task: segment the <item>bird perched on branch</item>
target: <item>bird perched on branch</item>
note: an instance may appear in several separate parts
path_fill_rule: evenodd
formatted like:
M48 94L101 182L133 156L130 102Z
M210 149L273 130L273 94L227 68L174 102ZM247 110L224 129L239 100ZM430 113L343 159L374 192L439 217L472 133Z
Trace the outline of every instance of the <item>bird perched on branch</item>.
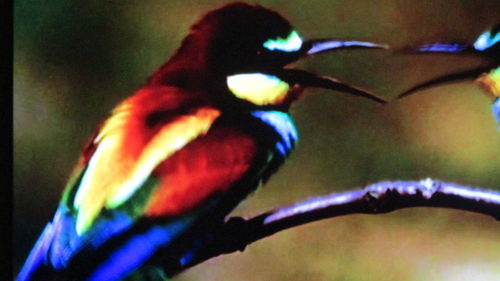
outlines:
M285 19L277 13L258 5L233 3L209 12L193 25L177 52L151 76L145 85L116 107L84 148L66 186L59 206L52 221L47 225L18 276L18 280L76 280L99 281L130 280L163 280L174 273L176 268L190 263L231 210L252 191L271 176L285 160L297 142L297 132L288 112L290 105L300 97L304 87L320 87L364 97L383 103L381 98L332 78L285 67L300 58L331 50L362 48L385 48L385 46L367 42L326 39L304 41Z
M406 52L427 54L428 53L438 53L460 55L469 55L481 57L488 61L487 65L475 68L475 69L457 72L429 80L413 87L399 95L399 98L407 96L420 90L446 83L454 82L466 79L473 79L494 98L493 105L493 113L500 126L500 23L496 27L481 34L474 43L470 44L462 43L440 43L426 44L406 49Z

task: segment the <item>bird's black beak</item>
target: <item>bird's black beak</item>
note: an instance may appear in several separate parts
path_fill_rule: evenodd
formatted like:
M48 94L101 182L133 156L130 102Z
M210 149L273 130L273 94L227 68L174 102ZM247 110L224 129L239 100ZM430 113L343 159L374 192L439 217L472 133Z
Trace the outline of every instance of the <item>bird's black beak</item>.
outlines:
M480 57L487 57L484 53L475 49L474 46L468 44L454 43L436 43L432 44L426 44L415 47L406 48L399 51L400 53L413 54L428 54L435 53L455 55L470 55ZM417 85L407 90L399 95L398 99L409 95L421 90L442 84L477 78L481 74L489 71L493 67L489 65L490 66L484 66L464 71L456 72L435 78Z
M308 87L314 87L328 89L332 90L346 93L366 98L382 104L386 103L387 101L366 90L356 87L350 85L337 79L331 77L325 76L321 76L307 71L296 69L284 69L276 75L288 83L292 85L297 84L301 86Z
M386 103L386 100L373 94L366 90L352 86L346 83L334 78L326 76L322 76L302 70L284 68L276 75L291 85L296 84L306 87L315 87L328 89L346 93L370 99L379 103ZM298 58L302 58L321 53L339 50L352 49L388 49L387 45L373 43L369 42L353 41L342 41L330 39L315 39L304 42L301 48L298 52Z

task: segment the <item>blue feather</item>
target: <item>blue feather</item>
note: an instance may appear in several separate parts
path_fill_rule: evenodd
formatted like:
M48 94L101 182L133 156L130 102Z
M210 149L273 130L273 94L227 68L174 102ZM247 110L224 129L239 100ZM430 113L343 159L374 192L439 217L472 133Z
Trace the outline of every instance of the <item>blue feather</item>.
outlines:
M83 235L77 235L73 213L66 206L61 205L57 211L52 222L48 224L29 256L16 281L42 280L52 280L52 274L60 276L74 275L89 281L105 280L110 281L120 280L129 276L144 265L149 259L161 249L168 246L189 228L205 210L213 205L209 202L206 206L172 221L161 223L153 221L137 228L138 223L133 221L125 212L117 210L107 213L99 218L90 230ZM193 258L197 249L194 244L188 241L179 262L187 263ZM164 276L159 274L155 267L156 276ZM86 266L90 263L90 267L84 268L80 264ZM145 267L147 272L149 267Z
M47 263L46 255L51 242L54 236L54 227L50 222L45 228L29 255L26 262L24 266L17 277L17 281L28 281L31 277L39 268Z
M185 229L186 225L190 225L194 218L192 217L187 217L182 220L178 220L161 226L153 226L145 232L140 234L136 234L125 242L125 244L115 251L94 271L88 281L95 281L106 280L111 281L120 280L139 268L147 260L161 247L167 245L180 235Z

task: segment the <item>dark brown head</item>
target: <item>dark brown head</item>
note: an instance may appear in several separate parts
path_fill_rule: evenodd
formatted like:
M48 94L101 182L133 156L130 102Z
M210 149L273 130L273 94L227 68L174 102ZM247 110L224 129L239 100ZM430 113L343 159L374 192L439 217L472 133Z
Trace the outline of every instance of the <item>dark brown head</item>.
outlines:
M228 93L232 96L258 106L280 105L291 102L295 96L294 91L290 91L295 85L328 88L366 97L380 102L384 100L359 89L350 86L332 78L319 76L300 70L283 68L300 58L326 51L349 48L384 48L385 46L365 42L324 39L304 41L296 30L295 31L287 20L276 12L255 4L249 4L237 2L209 12L192 26L188 35L174 56L152 76L150 83L170 84L180 87L198 87L208 91L213 90L219 93Z

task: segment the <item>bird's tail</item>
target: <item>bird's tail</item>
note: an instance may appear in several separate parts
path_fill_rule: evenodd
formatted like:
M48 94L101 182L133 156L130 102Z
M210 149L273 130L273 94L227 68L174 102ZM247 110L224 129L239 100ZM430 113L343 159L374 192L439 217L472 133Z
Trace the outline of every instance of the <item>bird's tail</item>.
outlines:
M56 214L54 221L48 224L32 250L18 276L16 281L66 281L75 280L98 281L108 280L141 281L161 281L168 280L163 270L148 261L161 249L180 247L175 253L165 250L171 254L166 256L178 261L182 254L192 246L190 242L181 243L188 249L179 246L178 239L180 235L190 228L199 215L195 212L176 219L162 222L154 220L142 220L131 227L117 227L115 231L111 231L111 225L116 226L121 217L117 216L96 225L96 229L92 229L87 235L79 236L74 232L74 220L72 216L63 212L61 207Z
M27 281L41 279L40 277L44 275L48 275L51 270L47 266L47 256L48 250L52 241L54 237L54 228L51 222L45 228L28 257L20 272L17 277L16 281ZM38 276L37 279L33 277ZM47 280L47 278L43 278Z

